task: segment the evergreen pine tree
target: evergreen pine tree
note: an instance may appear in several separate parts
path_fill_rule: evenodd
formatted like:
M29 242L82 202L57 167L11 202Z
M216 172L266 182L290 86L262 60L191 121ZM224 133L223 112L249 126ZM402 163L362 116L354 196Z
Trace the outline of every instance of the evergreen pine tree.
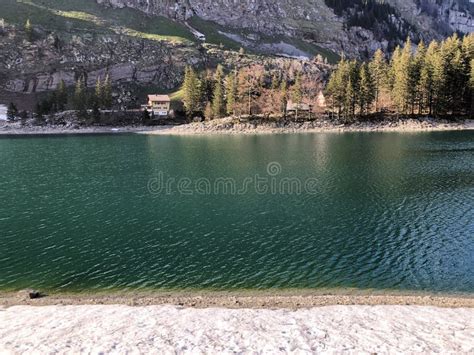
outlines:
M362 116L368 113L375 99L376 95L376 85L372 77L371 73L369 69L368 64L365 63L360 66L359 77L359 102L360 112Z
M210 70L208 70L202 73L201 78L198 78L199 84L200 102L199 106L205 108L206 104L213 101L215 82L214 77L214 73Z
M102 94L101 105L106 109L111 109L113 104L112 86L109 74L107 74L102 84Z
M432 73L433 91L432 100L433 106L432 113L436 116L444 114L446 110L447 80L448 73L447 72L447 57L444 53L443 45L441 44L437 49L433 56L432 65L433 72Z
M295 80L295 83L292 88L292 92L291 96L293 104L295 105L295 110L296 114L295 118L297 121L300 107L302 103L303 97L302 80L301 73L297 73Z
M436 41L432 41L428 47L426 52L425 57L421 66L419 83L418 84L419 91L420 109L420 113L423 114L426 110L431 116L433 108L434 87L433 78L433 72L435 56L437 55L438 45Z
M280 96L280 85L281 85L279 76L276 72L272 76L270 90L270 98L267 102L266 108L268 112L267 113L279 114L281 113L280 104L281 99Z
M470 109L470 116L471 118L474 113L474 57L470 62L470 75L469 82L471 98L470 97L471 102Z
M279 91L280 91L280 111L284 117L285 118L286 118L288 99L288 89L287 82L284 78L284 80L282 80Z
M393 52L390 61L387 75L387 79L386 81L387 87L391 93L393 89L395 80L395 73L400 61L402 52L400 46L397 46Z
M274 91L278 91L278 90L280 87L280 79L278 74L276 73L275 73L272 75L271 88Z
M68 95L66 86L64 80L61 79L56 89L55 93L56 107L58 111L64 111L66 108L68 101Z
M403 49L399 55L399 56L392 58L392 67L391 69L393 77L392 98L397 108L397 112L404 114L408 112L410 101L410 72L412 64L412 47L410 38L408 38Z
M343 56L337 67L333 72L330 78L326 88L326 95L328 96L332 110L337 112L337 117L340 118L343 113L343 111L345 100L345 93L347 86L347 75L348 63Z
M237 91L236 74L233 72L227 76L226 83L226 110L228 115L235 115L235 107L237 99Z
M94 102L97 103L98 107L100 108L105 107L104 102L104 94L103 85L100 77L98 77L96 83L94 95Z
M194 69L188 66L185 70L185 76L182 88L183 94L183 102L186 114L189 118L200 109L201 94L200 89L200 81Z
M375 111L377 112L379 108L380 95L383 88L386 84L388 72L387 64L385 59L385 55L381 49L378 49L375 53L369 65L370 74L373 80L375 93Z
M409 70L408 99L411 112L413 114L415 113L415 109L418 109L418 113L420 113L421 93L420 83L422 67L423 67L425 61L426 51L427 51L423 41L419 41L421 42L418 44L416 53L410 63Z
M206 120L209 120L207 121L214 119L214 111L211 103L209 102L207 102L204 112L204 117L205 115Z
M354 60L349 62L345 69L343 81L346 85L345 95L344 100L344 115L346 122L352 121L355 117L356 107L359 101L360 92L359 71L359 67L357 62Z
M224 94L225 90L223 81L224 75L223 67L220 65L218 65L215 76L215 82L213 96L212 104L213 116L215 118L221 118L224 113L225 109L225 99Z
M470 80L472 68L472 60L474 57L474 33L464 36L462 42L462 51L464 63L464 73L466 81ZM473 94L472 89L469 82L468 89L465 93L465 112L472 116L473 111L472 110L472 105L474 105L473 98Z
M81 77L76 81L76 83L74 95L74 109L78 111L81 118L85 118L87 114L87 97L85 84L84 79L85 78Z

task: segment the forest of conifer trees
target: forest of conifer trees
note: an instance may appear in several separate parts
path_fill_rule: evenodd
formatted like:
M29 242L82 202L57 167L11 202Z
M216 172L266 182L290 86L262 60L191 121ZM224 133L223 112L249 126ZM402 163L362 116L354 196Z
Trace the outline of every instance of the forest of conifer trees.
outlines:
M471 116L474 111L474 33L461 38L455 35L441 42L433 41L427 46L422 42L414 46L408 38L403 46L397 47L389 58L381 50L377 50L369 61L363 62L343 58L332 71L324 92L326 101L324 107L318 107L315 98L322 88L320 83L313 82L302 73L264 72L259 67L250 67L231 70L226 76L222 66L218 66L217 71L200 74L190 67L186 68L185 79L182 87L184 107L187 117L204 116L207 120L226 116L257 115L277 116L287 119L286 104L290 101L297 106L308 102L314 113L327 116L336 121L348 123L375 118L383 118L394 116L399 118L421 116L454 119Z
M473 114L474 74L474 35L470 34L461 39L456 34L440 42L433 41L427 47L422 41L415 47L408 38L403 47L397 47L388 61L382 51L378 50L370 61L361 63L351 60L342 59L332 74L326 89L328 104L331 110L337 117L346 121L352 121L369 114L380 113L393 113L399 116L427 115L437 117L457 118Z

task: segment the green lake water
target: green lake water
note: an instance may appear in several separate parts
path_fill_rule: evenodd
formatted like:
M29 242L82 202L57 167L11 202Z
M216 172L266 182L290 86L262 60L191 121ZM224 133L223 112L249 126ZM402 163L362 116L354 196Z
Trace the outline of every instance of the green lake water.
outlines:
M415 134L372 133L173 137L136 135L0 138L0 290L14 290L31 287L49 291L83 291L117 289L209 289L214 290L343 289L348 288L440 292L474 292L474 132L439 132Z

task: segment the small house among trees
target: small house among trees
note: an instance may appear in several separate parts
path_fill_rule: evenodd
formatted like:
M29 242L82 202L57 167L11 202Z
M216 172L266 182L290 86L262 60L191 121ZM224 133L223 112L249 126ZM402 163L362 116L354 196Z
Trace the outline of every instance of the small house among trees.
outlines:
M312 112L313 105L306 103L294 103L293 101L289 100L287 104L287 108L286 110L288 114L295 114L298 112L300 114L307 114L311 112Z
M170 97L167 95L148 95L148 102L145 108L149 111L154 115L160 117L165 117L169 116L171 101Z

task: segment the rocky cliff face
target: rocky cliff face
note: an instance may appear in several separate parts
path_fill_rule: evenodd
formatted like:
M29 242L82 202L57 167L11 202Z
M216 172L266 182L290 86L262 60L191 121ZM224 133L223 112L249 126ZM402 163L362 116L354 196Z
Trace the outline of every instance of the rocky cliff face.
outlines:
M135 8L150 14L164 15L174 19L183 21L193 16L197 16L237 30L244 30L272 35L281 34L310 40L334 50L343 50L351 54L357 54L364 50L387 45L393 38L388 38L388 31L382 31L384 26L390 30L390 36L402 38L410 35L428 40L457 31L468 33L474 31L474 3L469 0L389 0L378 13L387 12L386 16L377 21L363 21L361 25L354 25L352 20L358 16L358 12L381 5L375 1L358 1L362 4L357 8L357 1L305 0L168 0L97 0L100 4L116 7L128 7ZM338 11L337 6L341 6L346 11Z
M88 88L93 88L98 78L103 78L108 74L114 86L114 90L118 103L127 106L134 106L143 103L144 97L143 91L158 90L158 92L168 92L182 84L185 65L191 65L202 69L216 66L219 62L229 69L238 67L259 66L268 70L284 70L291 73L303 72L317 83L323 83L331 66L313 61L301 61L288 58L242 55L234 51L223 50L216 46L201 48L191 43L174 44L166 41L155 41L122 35L106 35L94 33L77 33L71 36L67 34L45 33L37 34L38 40L28 41L26 32L13 26L6 26L0 33L0 103L15 102L22 109L33 109L34 105L43 93L56 89L62 79L68 87L73 87L79 77L85 77Z
M284 67L298 65L319 81L324 79L325 68L312 62L269 57L240 56L216 47L210 50L188 40L176 43L160 39L153 39L145 33L140 37L127 35L128 22L115 23L118 12L127 14L127 11L117 11L113 17L104 7L122 8L126 7L138 9L142 19L149 19L140 12L152 15L163 15L179 22L185 22L194 16L219 24L221 34L231 38L252 39L261 46L260 34L277 38L281 35L311 42L336 52L342 51L351 56L362 56L380 47L386 48L407 35L419 36L428 39L443 36L456 30L470 32L474 31L473 16L474 4L467 0L389 0L381 5L375 0L144 0L87 0L80 12L59 11L51 1L32 1L35 6L28 10L28 15L40 8L62 25L50 28L49 24L35 25L35 31L39 32L33 41L28 39L24 29L24 19L11 24L0 22L0 102L23 102L26 98L55 88L61 79L71 87L80 76L87 77L88 86L93 87L97 79L109 73L115 87L134 94L144 89L166 91L178 86L182 79L184 65L191 64L206 67L225 62L229 67L253 64L265 61L265 66ZM73 26L70 22L71 17L88 14L92 4L99 9L97 13L102 27L98 29ZM277 52L289 44L282 42L271 43ZM376 16L366 12L367 3ZM10 2L13 10L20 5L16 2ZM85 17L86 21L91 18L95 21L93 16Z
M132 37L81 33L63 37L55 34L38 35L40 38L32 42L28 41L24 31L11 27L3 30L4 34L0 36L0 98L6 96L16 102L14 94L27 96L55 89L62 79L67 86L73 86L79 77L84 76L89 87L93 87L99 77L103 79L107 73L116 87L127 88L131 86L138 87L156 87L162 90L171 90L180 84L185 65L200 65L204 60L202 55L194 46L152 41Z
M12 32L8 39L0 36L0 71L5 79L4 88L16 92L40 92L56 88L60 80L64 80L67 85L73 85L79 76L87 77L88 86L93 86L98 77L104 77L106 70L115 83L126 82L132 82L142 84L160 83L164 89L171 89L180 83L182 70L186 64L198 63L202 60L197 51L190 47L172 47L158 43L128 38L114 38L110 36L97 37L76 35L71 38L69 42L58 43L58 38L52 35L43 40L31 43L22 38L21 32ZM5 73L16 74L11 76Z

